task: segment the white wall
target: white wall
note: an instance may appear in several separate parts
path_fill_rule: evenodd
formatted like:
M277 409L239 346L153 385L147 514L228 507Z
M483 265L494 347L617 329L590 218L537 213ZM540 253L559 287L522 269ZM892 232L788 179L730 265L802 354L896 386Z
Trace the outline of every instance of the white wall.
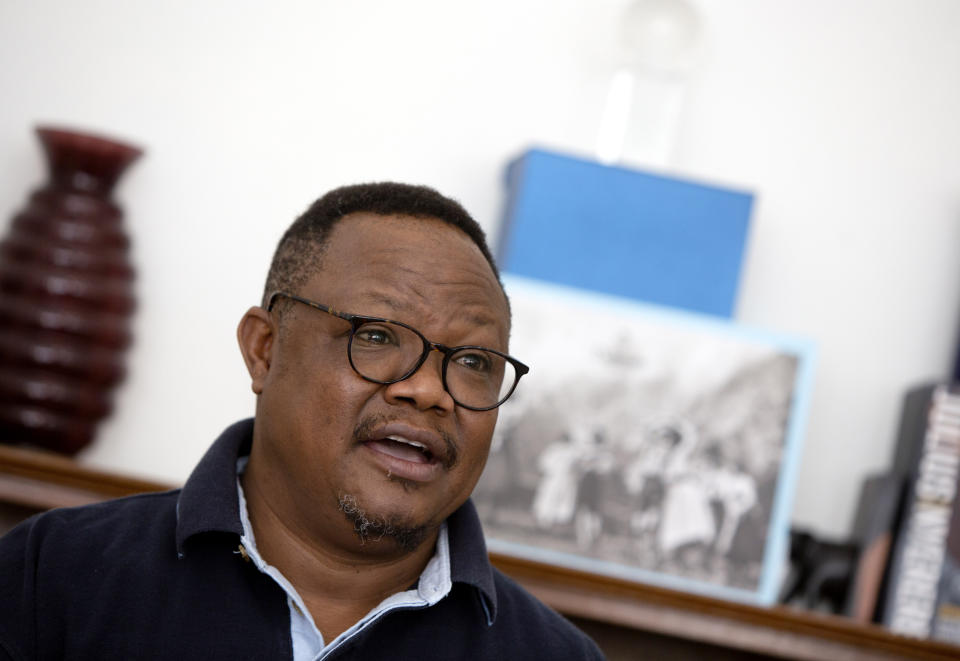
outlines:
M623 0L274 2L0 0L0 213L9 218L44 175L31 127L42 120L99 130L138 142L149 151L118 190L135 243L139 300L129 378L118 393L118 408L83 461L180 482L223 425L252 411L253 400L234 340L235 322L258 298L273 245L291 218L323 191L342 183L387 178L426 183L460 199L495 236L501 200L501 165L530 142L587 154L594 148L602 76L609 70L609 41ZM839 536L848 531L860 479L889 461L901 394L911 383L947 374L954 354L960 296L960 4L954 0L694 0L704 21L705 55L692 83L674 166L677 173L752 189L758 193L738 315L745 323L815 338L821 352L793 520Z

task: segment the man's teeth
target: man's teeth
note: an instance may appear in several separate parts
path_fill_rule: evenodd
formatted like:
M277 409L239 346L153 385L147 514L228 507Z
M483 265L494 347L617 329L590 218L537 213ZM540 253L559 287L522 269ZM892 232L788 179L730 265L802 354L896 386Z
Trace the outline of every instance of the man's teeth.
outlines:
M435 460L428 447L423 443L397 435L390 435L377 440L369 441L371 447L384 454L407 461L417 463L428 463Z
M414 441L398 436L387 436L386 438L393 441L406 444L414 447L420 450L426 450L427 446L421 443Z

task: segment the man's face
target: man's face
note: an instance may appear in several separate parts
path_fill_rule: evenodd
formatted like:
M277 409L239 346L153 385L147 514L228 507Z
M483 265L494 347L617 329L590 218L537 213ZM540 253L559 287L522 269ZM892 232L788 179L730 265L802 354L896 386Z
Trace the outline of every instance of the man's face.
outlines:
M485 466L497 411L477 412L456 406L441 384L441 354L435 351L411 378L386 386L362 380L347 361L350 323L305 305L289 302L270 350L270 364L259 393L252 462L259 462L260 485L285 524L305 534L356 545L357 537L343 510L354 510L354 518L401 529L434 529L468 497ZM465 233L439 220L402 217L388 219L360 212L341 219L333 229L322 259L322 271L293 293L349 313L393 319L414 326L430 340L449 346L476 345L508 351L509 317L506 300L485 258Z

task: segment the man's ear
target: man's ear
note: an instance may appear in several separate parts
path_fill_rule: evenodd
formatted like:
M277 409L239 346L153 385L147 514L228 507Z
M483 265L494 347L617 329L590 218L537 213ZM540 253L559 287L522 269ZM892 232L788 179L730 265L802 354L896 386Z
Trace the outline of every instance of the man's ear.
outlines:
M260 307L254 306L247 311L240 321L237 330L238 343L251 378L251 388L257 395L261 394L272 362L272 353L278 329L275 327L274 320L268 312Z

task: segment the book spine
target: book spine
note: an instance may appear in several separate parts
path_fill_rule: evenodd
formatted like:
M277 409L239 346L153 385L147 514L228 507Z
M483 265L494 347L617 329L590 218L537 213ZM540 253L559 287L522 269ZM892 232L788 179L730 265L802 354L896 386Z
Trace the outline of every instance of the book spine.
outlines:
M924 638L931 637L936 620L941 582L947 556L947 545L960 475L960 392L955 392L945 385L939 385L931 392L926 424L906 512L894 555L884 622L893 632Z
M953 511L947 545L947 550L942 571L936 612L932 635L935 639L960 645L960 497L955 497Z

